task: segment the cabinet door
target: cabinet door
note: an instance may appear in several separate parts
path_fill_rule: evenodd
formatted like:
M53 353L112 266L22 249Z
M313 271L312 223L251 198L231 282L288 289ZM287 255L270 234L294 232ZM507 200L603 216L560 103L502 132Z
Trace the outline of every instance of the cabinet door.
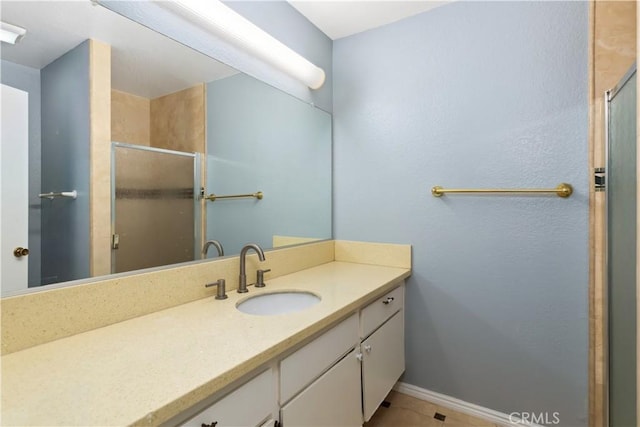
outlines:
M360 362L356 356L356 351L351 352L281 409L283 426L289 427L308 426L362 426L361 403Z
M310 384L358 343L358 315L354 314L297 351L280 362L280 404L288 402L291 398Z
M363 398L364 420L368 421L404 371L405 367L404 348L404 311L401 310L385 323L366 340L361 345L363 355L362 376Z
M199 427L204 424L209 425L216 425L217 427L240 426L246 427L263 425L264 422L272 416L272 409L275 403L274 387L272 379L273 375L271 370L267 370L253 379L239 387L182 425L182 427L190 426Z

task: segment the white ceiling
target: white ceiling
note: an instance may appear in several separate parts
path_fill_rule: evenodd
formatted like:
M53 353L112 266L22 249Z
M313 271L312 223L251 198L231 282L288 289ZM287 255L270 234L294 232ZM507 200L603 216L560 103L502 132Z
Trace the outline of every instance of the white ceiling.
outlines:
M345 0L341 1L323 0L289 0L289 3L329 37L334 40L388 24L429 10L447 3L453 0L439 1L412 0L414 1L394 0L383 1L373 0Z
M0 10L2 21L28 29L27 34L21 42L14 46L2 42L0 53L2 59L37 69L41 69L60 56L89 38L107 43L112 46L112 88L151 99L189 87L199 83L211 81L235 74L236 70L121 16L101 6L95 6L89 1L0 1Z
M95 6L89 1L46 1L0 1L0 16L4 22L26 28L28 32L22 41L14 46L2 42L0 50L2 59L34 68L40 69L89 38L104 42L112 46L112 87L116 89L151 99L189 87L202 82L207 82L238 73L234 69L189 48L100 6ZM292 5L333 40L381 26L432 9L448 1L397 1L355 0L332 1L312 0L289 0Z

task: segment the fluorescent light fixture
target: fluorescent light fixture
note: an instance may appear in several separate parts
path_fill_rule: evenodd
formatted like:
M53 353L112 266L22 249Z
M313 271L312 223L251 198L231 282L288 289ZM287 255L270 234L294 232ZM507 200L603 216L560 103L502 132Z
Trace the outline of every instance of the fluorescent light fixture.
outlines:
M173 1L159 1L158 4L190 21L195 23L238 48L258 58L303 83L312 89L319 89L325 81L325 75L324 71L233 10L218 0L175 0Z
M26 33L26 29L3 22L0 22L0 41L12 44L16 44L23 38Z

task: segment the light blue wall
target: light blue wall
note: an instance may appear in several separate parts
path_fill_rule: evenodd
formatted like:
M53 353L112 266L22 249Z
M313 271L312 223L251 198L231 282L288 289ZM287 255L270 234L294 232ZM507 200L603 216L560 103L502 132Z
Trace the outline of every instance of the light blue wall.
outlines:
M28 247L30 251L28 262L28 287L40 285L41 275L41 225L40 200L38 196L40 192L41 182L41 105L40 70L2 60L0 74L2 83L24 91L28 93L29 113L29 121L28 125L29 137L28 157L29 167L29 192Z
M413 276L408 280L406 321L407 369L403 381L509 414L513 411L559 412L562 426L578 426L587 424L588 296L587 42L589 5L584 2L456 2L403 21L334 42L334 229L336 238L413 244ZM431 196L430 187L552 187L561 182L571 183L576 191L572 198L495 196Z
M331 119L330 115L247 75L239 74L207 84L207 183L206 192L220 195L252 193L260 190L265 194L262 200L249 199L223 200L207 203L207 239L217 239L223 244L226 254L238 253L246 243L255 242L266 248L271 248L273 235L297 236L324 239L331 237Z
M226 3L232 8L324 70L327 76L327 81L321 89L314 91L283 73L265 65L260 61L240 51L233 46L194 25L190 22L167 11L154 2L111 0L101 0L100 4L126 17L130 18L241 71L327 111L332 110L332 41L285 1L230 1Z
M41 74L42 102L42 192L78 191L78 199L42 200L42 268L43 284L72 280L89 277L89 232L90 228L89 207L90 158L89 101L89 43L85 41L42 69Z

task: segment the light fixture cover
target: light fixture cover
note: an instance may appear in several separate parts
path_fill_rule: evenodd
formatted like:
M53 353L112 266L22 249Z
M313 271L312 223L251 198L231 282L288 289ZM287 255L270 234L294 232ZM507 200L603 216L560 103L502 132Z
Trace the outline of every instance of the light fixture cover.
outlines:
M325 75L324 71L278 40L218 0L177 0L173 1L159 1L158 4L197 24L244 51L268 63L305 84L312 89L319 89L325 81Z
M23 38L27 31L26 29L13 25L4 22L0 22L0 41L12 44L16 44Z

